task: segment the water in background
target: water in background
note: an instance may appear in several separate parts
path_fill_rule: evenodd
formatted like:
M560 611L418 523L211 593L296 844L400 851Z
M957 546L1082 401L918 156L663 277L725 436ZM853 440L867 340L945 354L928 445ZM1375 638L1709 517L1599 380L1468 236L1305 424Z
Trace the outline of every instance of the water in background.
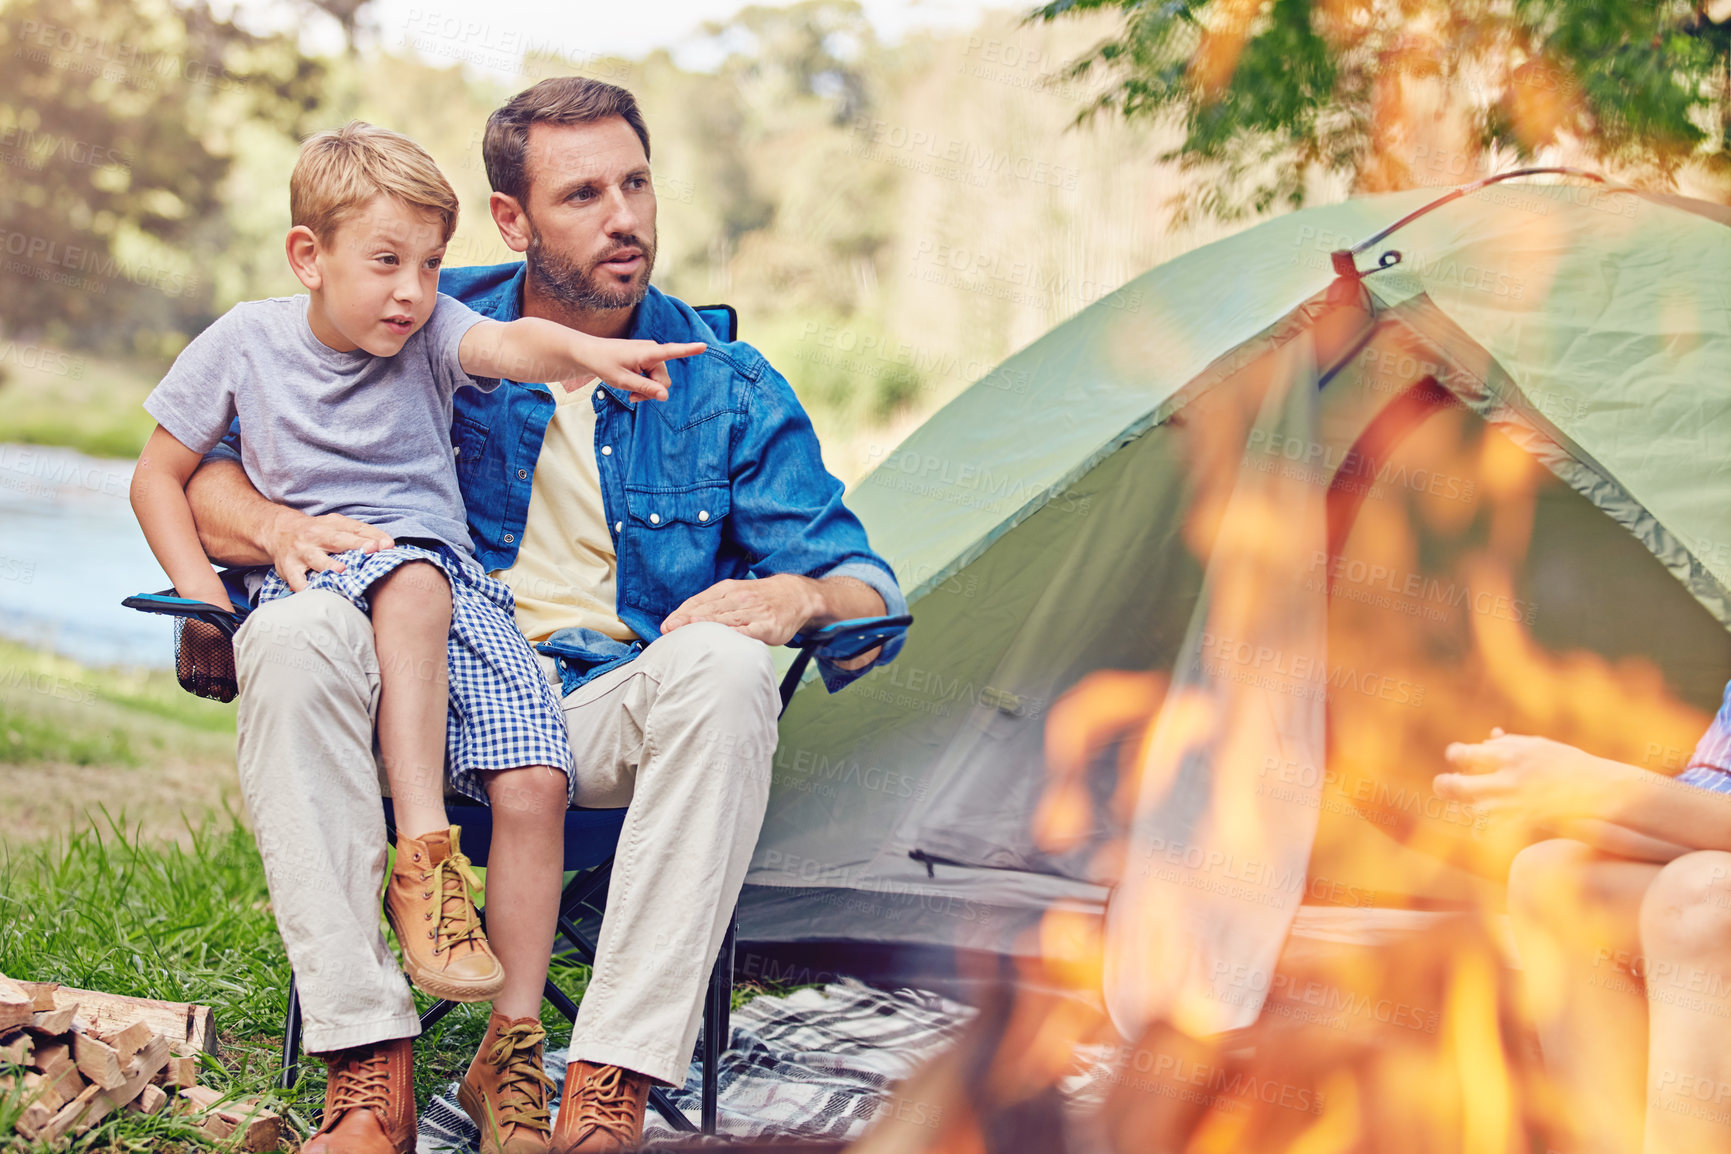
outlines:
M132 593L164 589L168 583L137 526L127 498L133 462L91 458L67 449L0 443L0 635L56 651L92 665L169 666L172 625L168 620L121 608L120 600Z

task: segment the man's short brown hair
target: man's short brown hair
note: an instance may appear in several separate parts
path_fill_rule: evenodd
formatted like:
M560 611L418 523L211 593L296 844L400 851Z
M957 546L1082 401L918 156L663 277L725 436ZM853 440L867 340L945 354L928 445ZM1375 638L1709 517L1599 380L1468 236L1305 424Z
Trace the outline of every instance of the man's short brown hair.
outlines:
M583 77L568 76L548 78L521 92L490 115L484 136L483 151L485 166L492 189L523 202L529 187L526 165L529 128L538 122L564 125L589 123L612 117L622 117L641 141L646 159L651 152L647 127L633 95L622 87Z
M448 242L456 226L459 208L458 197L431 157L406 136L356 120L339 129L315 133L302 143L290 180L291 225L307 227L325 243L349 214L381 193L394 196L413 206L437 211L441 220L442 241Z

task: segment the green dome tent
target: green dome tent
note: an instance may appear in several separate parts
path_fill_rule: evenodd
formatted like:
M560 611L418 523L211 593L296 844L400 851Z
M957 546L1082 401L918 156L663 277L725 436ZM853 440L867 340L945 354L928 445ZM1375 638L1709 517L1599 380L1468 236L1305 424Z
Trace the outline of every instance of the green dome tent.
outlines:
M772 799L742 905L741 937L784 952L746 950L746 966L830 944L865 959L874 944L905 957L923 947L1004 954L1037 949L1029 930L1054 907L1101 913L1121 870L1125 818L1119 773L1138 734L1093 752L1083 783L1087 812L1067 839L1036 838L1036 814L1051 785L1045 726L1054 704L1103 670L1153 674L1151 701L1197 638L1191 635L1209 557L1196 510L1211 407L1247 385L1302 337L1313 353L1313 432L1298 437L1248 425L1234 453L1246 467L1307 478L1327 494L1326 543L1314 552L1314 577L1327 596L1328 657L1275 675L1315 686L1327 703L1327 763L1311 801L1321 819L1308 872L1281 883L1297 903L1411 906L1455 902L1477 885L1457 852L1477 836L1471 814L1452 812L1427 788L1448 739L1480 739L1490 723L1547 734L1675 773L1731 676L1731 212L1713 204L1572 181L1493 183L1441 204L1432 189L1293 212L1160 265L1048 333L960 395L879 462L850 496L875 545L896 566L917 620L901 658L833 698L807 685L792 702L776 757ZM1354 257L1336 255L1418 214Z

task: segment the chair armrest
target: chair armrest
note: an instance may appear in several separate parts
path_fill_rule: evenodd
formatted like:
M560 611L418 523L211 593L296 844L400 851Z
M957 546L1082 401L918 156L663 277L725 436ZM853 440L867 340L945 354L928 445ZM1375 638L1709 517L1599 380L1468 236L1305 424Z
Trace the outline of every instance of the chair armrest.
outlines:
M228 612L206 602L179 597L170 591L153 594L140 594L124 599L121 604L125 607L148 613L193 619L212 625L232 637L244 620L246 613L237 610Z
M832 661L845 661L855 658L904 634L913 621L911 615L899 615L849 619L796 635L786 646L800 650L780 684L781 705L784 711L813 656Z
M154 593L134 595L123 600L121 606L144 612L199 620L215 627L232 637L251 610L244 579L250 568L236 567L218 571L233 609L227 614L219 608L206 602L180 597L171 589Z
M788 647L809 651L814 655L828 660L850 660L905 633L913 619L910 615L898 615L849 619L797 635L787 643Z

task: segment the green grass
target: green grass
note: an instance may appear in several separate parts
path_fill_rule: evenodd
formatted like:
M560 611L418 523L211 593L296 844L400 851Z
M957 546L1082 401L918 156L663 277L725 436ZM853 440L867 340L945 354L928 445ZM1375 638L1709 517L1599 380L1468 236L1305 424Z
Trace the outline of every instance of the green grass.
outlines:
M251 834L233 816L192 828L181 844L145 839L118 818L85 827L70 835L0 852L0 972L17 978L211 1006L220 1036L220 1060L207 1061L200 1081L235 1095L263 1095L269 1108L283 1112L304 1135L323 1104L324 1071L320 1061L302 1056L300 1082L289 1092L275 1090L290 969L270 909L262 866ZM462 1074L485 1032L487 1005L460 1006L416 1041L415 1081L418 1108ZM120 1112L75 1141L73 1150L146 1150L174 1154L210 1144L181 1121ZM552 980L573 999L580 999L589 977L588 967L557 956ZM0 1154L25 1154L32 1147L10 1131L20 1104L0 1097ZM541 1011L550 1049L567 1045L571 1026L550 1004ZM752 983L734 990L734 1007L771 988ZM417 1006L424 1010L432 1000L416 992Z
M117 819L0 855L0 971L12 977L211 1006L221 1038L221 1060L207 1062L200 1080L236 1095L260 1094L304 1132L323 1104L323 1064L302 1056L302 1077L293 1091L279 1092L281 1032L290 972L270 909L264 874L251 834L232 819L195 828L185 845L144 840ZM416 1043L416 1092L419 1106L461 1074L485 1031L487 1006L460 1006ZM171 1152L202 1145L202 1139L171 1119L122 1113L112 1116L79 1140L73 1149L136 1148ZM0 1099L0 1152L20 1154L30 1146L9 1132L17 1111ZM560 964L553 971L557 985L579 998L589 975L584 966ZM551 1046L563 1046L571 1027L549 1005L542 1010ZM431 1000L417 993L420 1009Z
M160 369L124 361L43 348L21 341L0 340L0 424L5 441L69 447L96 457L133 458L140 452L155 423L142 409L142 402L161 376Z
M185 749L189 737L201 752L230 749L235 726L235 708L196 697L182 690L170 670L94 669L54 654L0 640L0 762L63 761L81 765L112 764L134 766L167 749ZM221 741L198 740L203 735L217 735Z

